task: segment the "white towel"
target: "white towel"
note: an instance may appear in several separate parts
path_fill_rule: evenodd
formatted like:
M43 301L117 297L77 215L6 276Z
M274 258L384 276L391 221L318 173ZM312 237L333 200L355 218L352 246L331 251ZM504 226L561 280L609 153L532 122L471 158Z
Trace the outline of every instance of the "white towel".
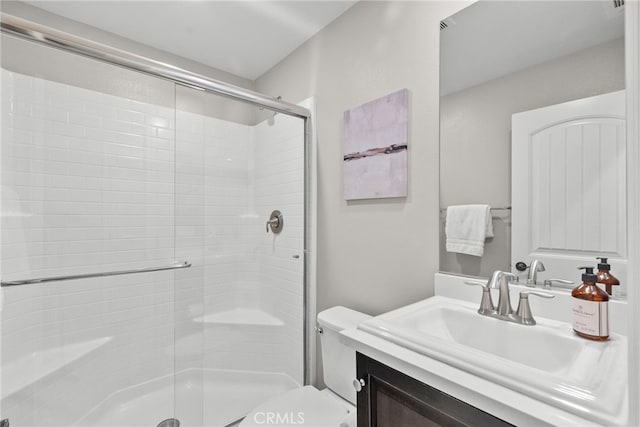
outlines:
M447 251L467 254L477 256L482 256L484 252L484 246L486 238L493 237L492 217L489 205L460 205L456 206L448 206L445 226L446 242L446 247Z

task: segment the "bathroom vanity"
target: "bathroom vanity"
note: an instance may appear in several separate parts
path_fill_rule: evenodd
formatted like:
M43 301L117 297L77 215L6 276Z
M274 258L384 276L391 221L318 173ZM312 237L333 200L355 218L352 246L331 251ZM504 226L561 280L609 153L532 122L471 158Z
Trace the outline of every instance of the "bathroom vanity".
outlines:
M342 331L340 338L358 352L357 369L354 384L358 392L358 425L428 425L427 420L446 425L465 425L466 416L472 417L474 425L567 426L626 425L628 421L627 337L615 328L609 341L602 343L585 340L574 335L570 324L552 315L561 311L567 303L562 292L557 292L556 298L545 300L546 311L537 304L531 304L537 325L523 325L477 314L481 294L476 288L464 285L465 277L452 275L445 277L436 275L436 296L377 316L359 324L357 328ZM615 325L621 325L624 320L624 304L613 305ZM450 295L437 295L444 283ZM458 293L467 297L463 299L450 296Z

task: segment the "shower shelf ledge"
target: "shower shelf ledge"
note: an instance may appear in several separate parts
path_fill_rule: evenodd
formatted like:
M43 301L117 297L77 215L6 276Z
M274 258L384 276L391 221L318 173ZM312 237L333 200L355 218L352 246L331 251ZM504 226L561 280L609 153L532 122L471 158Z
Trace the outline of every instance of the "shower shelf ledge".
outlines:
M49 375L66 367L77 360L103 346L112 339L109 337L103 337L98 339L90 340L34 352L7 363L2 368L2 377L1 398L3 399L33 384Z
M259 309L235 308L235 309L209 314L195 318L194 322L198 323L213 324L244 325L273 326L283 326L284 322L276 317Z

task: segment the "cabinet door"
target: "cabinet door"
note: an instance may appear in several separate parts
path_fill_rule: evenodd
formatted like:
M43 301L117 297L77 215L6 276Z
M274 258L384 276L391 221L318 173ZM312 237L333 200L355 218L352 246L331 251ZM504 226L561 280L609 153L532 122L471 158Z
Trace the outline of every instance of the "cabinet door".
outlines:
M365 385L357 395L357 427L427 427L444 426L448 427L469 426L485 426L489 427L510 426L510 424L389 367L357 352L357 378L365 380Z

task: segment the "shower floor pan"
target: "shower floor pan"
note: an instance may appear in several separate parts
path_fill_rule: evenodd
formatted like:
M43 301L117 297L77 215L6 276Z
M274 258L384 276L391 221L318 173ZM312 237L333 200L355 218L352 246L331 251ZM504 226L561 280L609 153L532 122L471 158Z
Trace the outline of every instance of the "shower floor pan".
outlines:
M222 427L247 414L260 403L273 396L301 386L286 374L239 371L188 369L172 375L166 376L125 389L111 395L79 421L72 427L146 427L155 426L163 420L174 418L179 419L181 427Z

